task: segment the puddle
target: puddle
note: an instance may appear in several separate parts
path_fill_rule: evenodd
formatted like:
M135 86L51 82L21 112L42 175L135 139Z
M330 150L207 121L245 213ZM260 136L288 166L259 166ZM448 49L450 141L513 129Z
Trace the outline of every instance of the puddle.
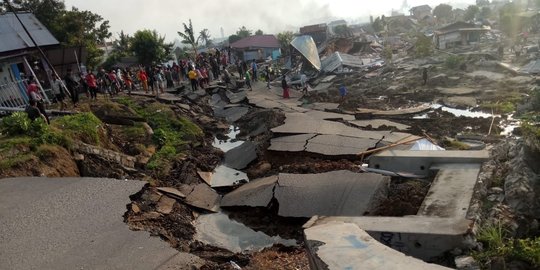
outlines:
M505 122L505 124L501 125L502 130L503 129L500 134L500 135L505 136L511 136L515 128L517 128L521 126L521 121L518 120L513 118L513 113L511 116L510 114Z
M249 179L246 173L233 169L223 165L217 167L212 175L211 183L211 187L219 187L234 186L243 183L249 182Z
M494 116L497 117L501 117L498 115L494 115L492 114L479 111L471 111L471 109L465 109L467 110L447 107L439 104L433 104L432 103L431 108L435 110L440 108L443 111L448 112L452 114L457 117L461 117L461 116L465 117L474 118L490 118ZM426 113L418 115L414 116L413 115L413 119L428 119L429 117L427 113Z
M463 117L478 118L490 118L494 116L493 114L481 112L480 111L476 112L469 109L465 110L452 108L440 105L441 104L435 104L431 106L433 109L437 109L441 108L442 111L448 112L453 114L454 116L458 117L465 116ZM500 117L497 115L495 115L495 117Z
M236 136L240 133L240 129L237 127L231 125L227 134L224 135L228 137L228 139L224 140L219 140L218 138L214 138L214 141L212 145L217 148L218 148L224 152L226 152L236 147L241 145L244 141L240 140L236 140Z
M297 244L296 240L284 239L278 236L271 237L261 232L257 232L241 223L230 219L225 213L215 213L215 214L200 215L194 223L197 232L195 236L195 239L204 243L229 250L233 252L258 251L271 246L277 243L289 246L293 246Z

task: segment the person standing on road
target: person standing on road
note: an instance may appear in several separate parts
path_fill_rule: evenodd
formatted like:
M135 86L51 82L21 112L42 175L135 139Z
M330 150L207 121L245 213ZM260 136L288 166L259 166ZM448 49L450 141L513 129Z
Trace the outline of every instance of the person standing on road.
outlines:
M282 80L283 96L283 98L288 98L286 99L290 98L289 91L289 87L287 83L286 77L287 76L283 75Z
M253 75L253 78L252 79L254 82L257 81L258 77L257 79L257 65L255 61L256 60L253 60L251 66L252 71Z
M271 89L270 84L271 79L270 76L270 69L268 64L265 69L266 73L265 76L267 84L267 89Z
M427 68L424 68L423 71L423 76L422 74L423 81L423 85L426 85L427 83L428 76L428 72Z
M250 72L248 69L245 73L244 79L245 79L246 86L249 87L250 91L252 91L251 81Z
M344 84L340 84L342 85L339 87L340 101L340 105L344 101L346 96L348 93L348 92Z
M97 82L95 77L91 70L89 70L88 74L87 74L85 79L88 86L88 90L90 94L90 98L96 100L97 98Z
M31 121L33 121L36 119L41 117L44 121L46 123L48 123L48 119L43 115L37 106L37 102L35 100L31 99L29 101L29 105L25 108L25 112L26 112Z
M196 71L194 71L191 67L188 73L188 76L190 80L191 83L192 91L196 91L197 89L197 75Z

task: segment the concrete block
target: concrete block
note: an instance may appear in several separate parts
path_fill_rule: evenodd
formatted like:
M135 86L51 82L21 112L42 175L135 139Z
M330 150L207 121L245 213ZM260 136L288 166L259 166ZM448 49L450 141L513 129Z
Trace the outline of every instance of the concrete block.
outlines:
M417 270L440 269L450 269L445 267L433 264L429 264L415 258L406 255L380 243L363 230L356 223L332 222L313 226L304 231L309 260L311 269L322 270L340 270L344 269L351 270L361 269L380 270L394 269L401 270L406 270L413 269Z
M468 234L473 222L462 218L445 218L416 216L396 217L378 217L365 216L361 217L314 217L303 226L307 228L315 227L322 224L335 223L351 223L356 225L375 239L383 244L407 255L424 260L428 261L449 251L456 248L465 248L464 237Z
M476 182L481 168L481 164L436 164L429 169L433 170L437 170L438 172L418 212L418 215L428 216L447 217L465 218L470 204Z
M369 159L369 167L396 172L404 172L419 175L427 176L429 173L429 169L433 164L442 163L468 163L479 164L488 160L489 154L487 150L475 151L426 151L422 150L418 151L410 150L388 150L372 155Z

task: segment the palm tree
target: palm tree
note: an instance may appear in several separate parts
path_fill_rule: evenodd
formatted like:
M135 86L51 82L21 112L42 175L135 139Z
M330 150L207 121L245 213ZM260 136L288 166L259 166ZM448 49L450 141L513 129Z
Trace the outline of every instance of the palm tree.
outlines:
M192 25L191 19L189 19L189 27L184 22L183 24L184 28L184 32L182 32L178 31L179 36L183 38L182 43L186 44L190 44L193 48L196 57L198 53L197 54L197 50L199 38L195 39L194 33Z
M211 46L211 37L208 29L204 29L200 31L199 39L205 42L206 47Z

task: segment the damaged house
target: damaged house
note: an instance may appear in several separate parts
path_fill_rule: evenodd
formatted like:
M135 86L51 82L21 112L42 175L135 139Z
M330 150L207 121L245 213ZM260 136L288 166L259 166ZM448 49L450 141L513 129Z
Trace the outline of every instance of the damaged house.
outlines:
M255 36L250 36L237 41L231 44L230 47L240 55L242 60L246 61L255 60L261 60L270 57L273 59L275 59L281 55L280 45L278 39L273 35L253 35Z
M14 13L8 13L4 14L0 14L0 107L20 107L25 105L28 101L28 97L26 93L26 79L31 76L37 78L39 87L41 91L48 86L51 78L51 72L48 68L31 39L26 32ZM37 44L45 50L52 48L59 47L59 43L56 39L40 21L31 13L17 13L18 16Z
M456 22L441 28L434 32L434 40L435 46L439 49L445 49L460 46L469 45L475 42L479 42L482 35L483 34L490 31L490 29L482 28L478 27L473 24L460 21L461 22Z

